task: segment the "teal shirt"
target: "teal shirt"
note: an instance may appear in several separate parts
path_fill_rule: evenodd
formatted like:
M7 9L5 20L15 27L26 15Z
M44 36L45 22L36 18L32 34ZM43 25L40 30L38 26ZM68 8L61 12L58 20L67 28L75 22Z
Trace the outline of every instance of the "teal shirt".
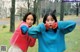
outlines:
M74 21L59 21L58 24L58 28L56 33L52 30L54 29L49 29L47 32L44 24L44 23L39 24L38 26L34 26L30 28L29 27L28 34L33 37L38 39L38 43L39 47L38 48L38 52L64 52L65 48L65 34L69 33L70 32L75 28L76 24Z

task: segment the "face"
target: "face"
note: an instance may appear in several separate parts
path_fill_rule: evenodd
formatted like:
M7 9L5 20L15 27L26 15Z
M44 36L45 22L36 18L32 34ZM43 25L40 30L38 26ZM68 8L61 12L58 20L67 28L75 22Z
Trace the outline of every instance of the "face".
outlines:
M55 21L51 15L50 14L47 18L46 23L49 24L50 28L52 28L52 26Z
M26 21L26 22L30 28L33 24L34 20L34 19L32 15L31 14L27 16Z

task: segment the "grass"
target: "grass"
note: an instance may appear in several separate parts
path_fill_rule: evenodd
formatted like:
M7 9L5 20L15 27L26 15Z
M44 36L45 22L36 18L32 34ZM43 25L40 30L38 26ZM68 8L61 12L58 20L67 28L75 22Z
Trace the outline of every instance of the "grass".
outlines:
M80 52L80 36L79 38L80 31L79 33L80 29L80 26L76 26L75 30L74 31L70 33L65 36L66 38L66 46L67 48L65 52ZM9 32L9 27L3 28L0 27L0 45L6 45L8 49L10 46L9 42L11 37L13 33ZM29 48L28 52L37 52L38 50L38 43L36 42L35 46L31 48Z
M65 52L80 52L80 36L79 38L80 34L79 36L80 32L80 26L77 25L73 32L72 32L68 34L67 33L65 37L66 43L66 48ZM6 28L1 28L4 27L0 25L0 47L2 45L6 45L7 47L7 51L10 46L9 42L11 37L13 33L9 32L9 25L6 25ZM28 52L38 52L38 41L37 41L34 47L30 48L30 46ZM73 18L69 18L67 15L66 17L68 18L65 18L66 20L71 19ZM76 19L76 16L75 16L73 20ZM17 26L17 25L20 23L16 24L16 28Z
M4 26L0 26L0 46L4 45L7 46L7 52L10 46L10 43L9 42L13 34L14 33L9 32L9 25L6 25L6 28L1 28ZM37 47L38 49L37 41L35 45L35 46L31 48L29 48L28 52L38 52L38 51Z
M13 33L9 32L9 27L8 26L5 28L1 28L4 26L0 26L0 46L5 45L7 46L7 50L8 49L10 45L9 43L10 37L11 39L12 34Z
M65 17L64 15L64 20L74 20L80 17L80 14L79 16L73 15L66 15ZM60 20L60 16L57 16L57 19Z
M80 36L79 38L80 34L80 26L76 26L76 28L74 29L75 30L70 33L66 35L66 46L67 48L65 52L80 52L80 44L79 46L80 42Z

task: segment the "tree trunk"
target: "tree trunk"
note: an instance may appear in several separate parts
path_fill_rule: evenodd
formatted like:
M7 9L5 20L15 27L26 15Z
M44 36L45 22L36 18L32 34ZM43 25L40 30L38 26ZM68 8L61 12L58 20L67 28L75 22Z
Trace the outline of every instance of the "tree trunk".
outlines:
M79 6L77 2L76 4L76 16L80 15L79 14Z
M64 15L64 2L62 2L62 0L61 1L61 5L60 12L60 21L63 21Z
M10 23L10 32L14 32L15 28L15 0L12 0L12 5L11 12Z
M34 13L35 13L37 17L36 22L37 20L37 25L39 23L38 18L38 12L37 14L38 7L38 3L36 1L38 0L35 0L34 3Z
M56 15L57 11L58 0L54 0L56 1L54 3L56 4L54 4L55 8L53 12L54 15Z
M28 1L28 13L29 11L30 5L29 0Z

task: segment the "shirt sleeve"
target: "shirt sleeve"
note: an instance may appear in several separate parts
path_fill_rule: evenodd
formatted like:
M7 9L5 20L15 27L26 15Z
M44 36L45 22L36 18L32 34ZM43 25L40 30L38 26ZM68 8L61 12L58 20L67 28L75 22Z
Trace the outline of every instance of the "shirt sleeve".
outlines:
M43 23L41 23L36 26L32 26L30 29L29 27L28 34L29 35L35 38L38 38L38 34L39 36L44 30L45 32L45 27Z
M62 21L58 22L58 27L62 32L62 33L66 34L70 32L75 28L76 24L77 23L71 20L67 20L69 21Z
M40 32L40 27L38 26L34 26L30 28L29 27L28 34L28 35L33 36L31 37L37 38L37 37Z
M21 30L24 36L27 32L28 30L28 27L24 25L22 27L21 25Z

